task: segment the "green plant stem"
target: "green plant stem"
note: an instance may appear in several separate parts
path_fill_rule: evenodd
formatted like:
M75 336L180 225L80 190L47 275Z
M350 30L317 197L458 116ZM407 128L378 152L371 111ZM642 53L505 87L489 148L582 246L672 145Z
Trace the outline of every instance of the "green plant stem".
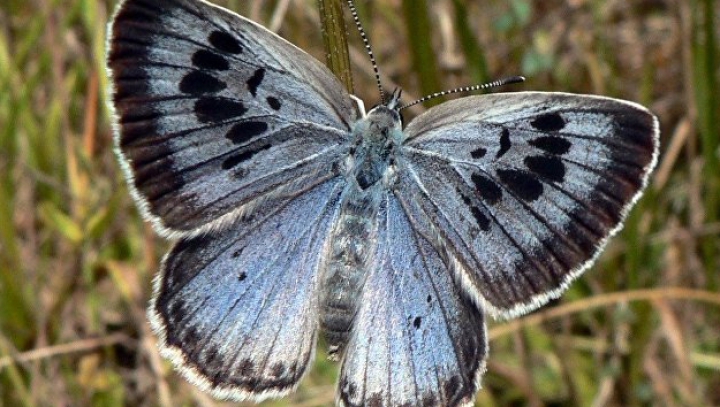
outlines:
M487 62L484 54L478 43L468 19L467 0L453 0L453 4L455 8L455 19L461 47L465 56L467 71L471 76L473 83L485 83L490 80L488 71Z
M418 80L422 94L430 94L438 91L442 89L439 79L438 70L432 45L429 39L433 37L433 30L428 12L427 0L403 0L402 6L405 17L406 28L414 70L418 76ZM443 98L436 98L424 103L427 105L434 105L442 102Z
M347 36L347 28L343 14L343 9L342 0L317 0L318 8L321 21L321 28L326 57L326 66L332 71L345 87L350 94L354 93L353 80L350 65Z
M720 166L717 155L720 144L720 129L717 125L717 114L720 110L720 99L717 94L720 90L716 77L718 66L717 58L718 50L715 38L715 23L714 0L696 0L693 4L693 50L694 84L698 118L698 127L700 134L704 163L704 171L706 175L704 196L706 212L704 221L709 224L718 220L720 203L720 184L719 180ZM714 238L706 239L701 243L707 274L707 287L716 291L720 285L716 268L716 257L717 243Z

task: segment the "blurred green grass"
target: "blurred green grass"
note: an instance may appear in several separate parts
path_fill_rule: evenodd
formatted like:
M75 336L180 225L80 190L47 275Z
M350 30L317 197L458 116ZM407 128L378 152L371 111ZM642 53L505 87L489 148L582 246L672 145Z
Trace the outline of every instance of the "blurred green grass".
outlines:
M396 0L358 3L359 12L372 41L387 90L401 85L408 100L431 92L516 74L529 76L522 89L595 93L637 101L651 108L661 119L663 154L649 190L600 261L559 300L519 322L492 323L489 366L477 406L720 406L720 274L720 167L719 2L710 0L671 1L649 0L627 2L591 0L547 1ZM124 406L231 405L212 400L187 384L158 355L144 315L152 278L167 247L138 216L113 155L108 111L104 103L107 84L104 69L105 26L114 2L86 0L6 0L0 3L0 406ZM217 2L267 25L275 24L282 35L320 59L324 57L319 19L314 1L234 1ZM331 406L337 367L320 352L315 367L295 395L266 405ZM357 35L349 25L355 92L371 106L379 100L373 75Z

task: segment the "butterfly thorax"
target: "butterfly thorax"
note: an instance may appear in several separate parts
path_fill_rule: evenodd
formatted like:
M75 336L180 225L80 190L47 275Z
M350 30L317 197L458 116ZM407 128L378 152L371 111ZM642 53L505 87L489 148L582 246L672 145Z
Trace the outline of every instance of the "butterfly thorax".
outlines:
M338 358L346 345L358 307L369 265L373 264L376 246L370 243L376 241L378 215L380 203L393 181L393 167L396 151L402 138L401 122L397 111L383 105L375 108L353 125L354 145L351 149L345 163L345 175L347 182L343 195L340 215L330 238L330 254L323 271L320 321L328 343L330 358Z
M360 190L365 190L379 181L386 175L390 175L387 170L392 166L397 148L402 138L402 132L400 118L396 110L381 105L371 110L368 115L356 122L353 127L353 136L355 140L355 145L352 149L348 158L349 182L356 183Z

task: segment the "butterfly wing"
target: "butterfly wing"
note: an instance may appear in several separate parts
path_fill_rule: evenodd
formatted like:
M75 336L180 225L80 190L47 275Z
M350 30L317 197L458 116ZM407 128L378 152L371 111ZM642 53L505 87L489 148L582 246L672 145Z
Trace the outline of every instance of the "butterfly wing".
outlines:
M134 195L145 215L163 235L182 236L219 226L236 217L246 209L241 207L256 198L300 189L307 180L326 179L337 175L336 164L345 146L353 116L350 100L337 80L323 65L296 47L254 22L203 1L171 0L125 0L118 8L109 30L107 63L113 86L111 99L116 115L116 146Z
M468 405L479 388L479 379L485 369L487 343L483 316L469 299L465 297L433 246L414 227L399 200L389 194L380 210L377 252L365 282L362 296L342 365L337 404L344 406L448 406Z
M644 108L633 103L600 97L552 93L521 92L462 98L431 109L409 124L398 165L406 175L401 178L399 187L403 195L414 197L410 202L426 221L418 226L427 233L437 237L435 243L448 251L469 293L494 314L507 317L523 314L560 295L567 285L593 262L610 236L617 232L630 208L639 197L656 162L659 130L656 118Z
M267 201L250 214L238 220L238 227L181 239L167 255L156 280L149 313L152 327L159 336L161 352L194 384L220 398L261 400L282 395L294 389L313 358L318 328L317 315L318 268L330 229L339 209L340 182L333 180L319 184L282 201Z

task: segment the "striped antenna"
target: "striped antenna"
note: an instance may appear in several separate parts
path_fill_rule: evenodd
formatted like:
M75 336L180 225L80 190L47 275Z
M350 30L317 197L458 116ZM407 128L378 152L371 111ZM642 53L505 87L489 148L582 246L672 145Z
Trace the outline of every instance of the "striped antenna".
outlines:
M432 94L421 98L413 102L400 106L397 111L399 111L434 98L446 95L463 92L469 92L497 87L511 84L520 83L525 81L525 77L521 76L513 76L506 78L500 79L489 83L478 85L457 88Z
M357 11L352 0L348 0L347 2L354 21L357 28L359 32L363 42L366 50L369 56L374 72L377 85L379 90L381 101L384 105L386 96L381 84L379 70L376 62L374 56L373 52L366 34L362 26L358 16Z

